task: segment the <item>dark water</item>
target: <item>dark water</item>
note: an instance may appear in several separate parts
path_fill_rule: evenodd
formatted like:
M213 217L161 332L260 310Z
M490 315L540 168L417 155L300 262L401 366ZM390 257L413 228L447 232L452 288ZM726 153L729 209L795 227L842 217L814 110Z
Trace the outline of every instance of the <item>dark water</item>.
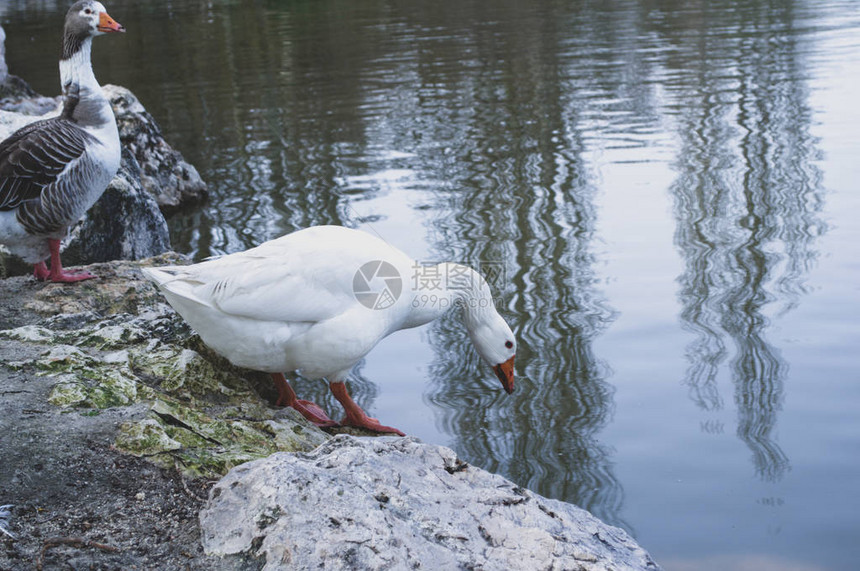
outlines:
M423 261L452 260L503 268L502 310L520 339L517 393L507 397L468 346L467 337L454 316L430 328L389 337L363 364L354 390L373 415L425 440L450 445L470 461L547 495L576 503L634 534L667 569L853 569L860 555L860 270L857 219L860 209L860 4L852 0L535 2L517 1L116 1L107 8L129 31L124 37L99 39L94 51L99 80L129 86L212 187L209 204L170 219L173 247L198 257L239 250L310 224L335 223L373 230ZM45 94L57 94L56 52L62 17L54 2L7 2L3 15L10 68ZM322 383L299 382L302 393L326 401Z

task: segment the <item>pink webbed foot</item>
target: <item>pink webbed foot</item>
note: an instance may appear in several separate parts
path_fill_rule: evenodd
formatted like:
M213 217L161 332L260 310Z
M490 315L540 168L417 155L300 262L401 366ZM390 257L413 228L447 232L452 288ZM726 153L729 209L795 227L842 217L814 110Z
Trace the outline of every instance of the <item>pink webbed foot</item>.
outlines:
M50 271L44 261L34 264L34 277L39 281L45 281L49 279L50 275Z
M330 418L320 406L311 401L298 399L295 392L282 373L278 373L271 374L279 395L275 404L279 406L288 406L300 412L305 418L318 427L323 428L336 427L340 424Z
M347 414L341 422L341 426L349 426L359 428L378 433L392 433L401 436L406 436L405 433L393 427L383 425L375 418L370 417L365 414L358 416Z
M62 270L58 272L50 272L49 281L59 283L72 283L97 278L97 276L86 271L82 270Z
M287 405L297 410L308 420L319 428L340 427L339 423L330 418L320 406L311 401L297 399L293 404Z
M49 239L49 245L51 256L51 266L49 270L44 260L34 265L34 275L37 280L42 281L48 281L60 283L72 283L89 279L93 279L98 276L83 270L64 270L61 263L59 249L60 241L55 239Z
M370 431L380 433L392 433L401 436L406 436L406 434L395 428L383 425L379 423L378 419L369 417L351 398L343 382L332 382L329 387L336 399L341 403L345 410L346 414L340 425L361 428Z

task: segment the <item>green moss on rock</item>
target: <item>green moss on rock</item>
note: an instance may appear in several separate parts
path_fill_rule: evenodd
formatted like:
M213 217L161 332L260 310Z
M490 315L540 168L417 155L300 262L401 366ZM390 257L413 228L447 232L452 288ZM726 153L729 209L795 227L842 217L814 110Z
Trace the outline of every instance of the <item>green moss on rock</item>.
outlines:
M109 408L137 406L117 431L115 448L194 476L218 477L234 466L279 451L308 451L330 438L293 411L275 408L252 389L260 374L236 368L207 348L172 310L150 284L141 278L136 263L111 263L112 274L100 271L101 278L67 288L48 285L34 292L30 309L48 317L37 324L0 331L0 338L30 344L42 350L35 358L3 364L57 379L47 399L53 405L78 414L95 414Z
M95 347L102 349L121 348L144 341L147 336L146 332L142 329L132 324L105 324L95 328L86 336L82 338L80 344Z
M161 423L154 419L150 418L139 421L123 423L119 429L115 443L118 448L136 456L151 456L183 448L182 444L168 435Z
M85 385L79 381L77 377L73 374L70 374L61 376L49 395L48 400L52 405L66 408L76 406L86 401L87 395Z

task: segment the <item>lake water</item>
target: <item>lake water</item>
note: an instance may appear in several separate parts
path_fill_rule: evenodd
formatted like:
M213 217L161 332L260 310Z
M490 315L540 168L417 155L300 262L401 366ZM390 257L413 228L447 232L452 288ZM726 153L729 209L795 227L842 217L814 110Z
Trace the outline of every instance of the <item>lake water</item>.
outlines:
M342 224L373 231L423 261L455 260L490 269L500 278L500 309L519 337L517 391L508 397L475 354L456 318L387 338L361 365L352 391L375 417L429 442L450 445L469 461L551 497L570 501L629 531L668 569L857 569L860 550L860 150L860 3L853 0L617 1L610 2L417 0L218 1L115 0L107 8L129 30L125 36L97 40L94 52L97 77L133 90L177 147L211 185L207 204L169 219L173 247L197 258L239 250L311 224ZM11 2L1 10L10 68L47 95L58 93L56 61L63 12L56 1ZM299 393L336 409L322 382L297 381Z

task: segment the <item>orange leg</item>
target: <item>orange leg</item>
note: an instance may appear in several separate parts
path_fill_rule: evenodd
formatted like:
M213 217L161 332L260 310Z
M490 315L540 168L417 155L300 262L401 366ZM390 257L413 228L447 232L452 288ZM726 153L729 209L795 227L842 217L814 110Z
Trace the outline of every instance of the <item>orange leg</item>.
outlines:
M329 418L323 409L316 404L310 401L298 399L295 392L282 373L272 373L271 375L279 395L275 405L282 406L288 406L297 410L308 420L317 426L322 428L338 426L338 423Z
M341 422L342 425L347 426L360 427L374 432L385 433L394 433L405 437L405 433L395 428L387 426L381 425L377 419L369 417L351 398L343 382L331 382L330 388L336 399L341 403L345 410L346 415Z

